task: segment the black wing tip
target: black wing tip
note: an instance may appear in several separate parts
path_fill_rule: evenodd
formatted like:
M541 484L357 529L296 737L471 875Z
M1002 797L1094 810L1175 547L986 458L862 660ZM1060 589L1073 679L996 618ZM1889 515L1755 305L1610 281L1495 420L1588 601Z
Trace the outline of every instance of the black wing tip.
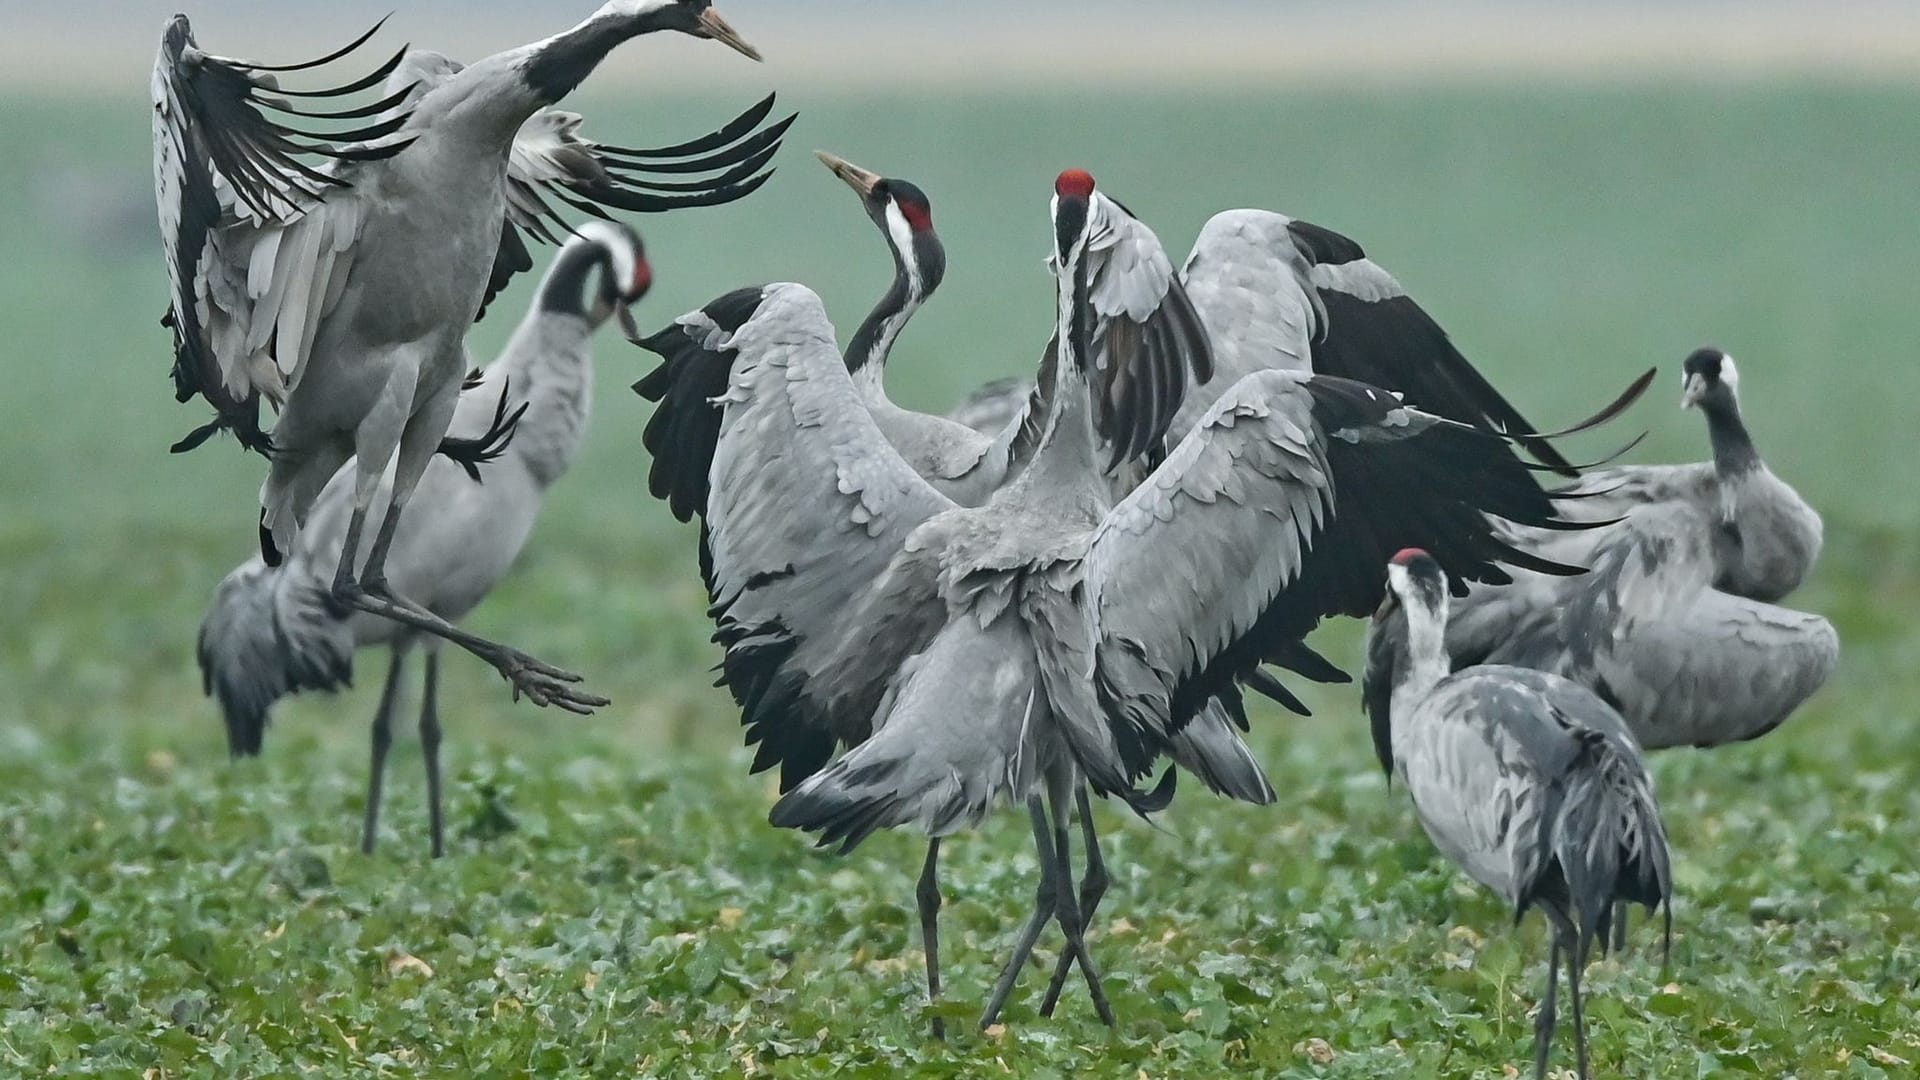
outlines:
M265 523L265 511L262 510L258 527L258 543L261 556L266 565L273 568L281 566L284 560L283 554L275 542L272 532Z

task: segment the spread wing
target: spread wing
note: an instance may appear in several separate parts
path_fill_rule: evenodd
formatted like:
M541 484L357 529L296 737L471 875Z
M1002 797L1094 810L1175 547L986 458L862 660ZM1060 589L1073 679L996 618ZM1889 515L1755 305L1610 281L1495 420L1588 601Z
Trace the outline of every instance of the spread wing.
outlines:
M1487 660L1554 671L1594 691L1619 709L1643 744L1653 748L1688 745L1711 746L1754 738L1771 731L1823 685L1838 662L1839 642L1831 623L1819 616L1726 593L1714 588L1713 523L1700 510L1680 502L1644 509L1608 531L1590 574L1576 581L1560 581L1544 603L1513 618L1515 629Z
M402 151L410 140L391 138L408 119L395 94L355 107L333 108L308 104L377 87L397 66L405 50L363 77L333 87L301 91L281 89L277 75L320 67L344 58L366 43L379 25L345 47L308 63L276 67L215 56L198 48L186 17L174 16L165 29L151 80L156 197L169 278L171 307L162 323L174 332L174 383L178 400L204 395L220 416L176 445L175 450L191 449L222 428L232 429L249 448L268 448L258 422L258 393L282 392L300 368L318 308L332 286L325 268L282 269L275 259L327 259L322 250L358 228L352 218L301 232L284 253L278 241L260 243L254 234L272 232L299 222L351 187L352 164L383 159ZM281 314L290 319L283 346L263 363L261 348L224 351L253 340L258 325L269 339ZM266 296L283 305L270 315L228 309L225 320L211 308L244 295ZM322 133L301 130L268 116L267 111L324 123L373 121L349 129ZM228 244L226 232L249 234Z
M606 219L609 209L651 213L728 204L756 192L772 176L771 162L797 113L767 124L776 98L772 93L722 127L695 139L669 146L633 149L597 142L580 134L581 115L551 108L535 114L517 134L510 158L507 189L509 212L501 247L487 291L488 304L519 271L531 266L525 239L558 245L573 229L559 209L563 207Z
M1542 463L1571 476L1576 468L1554 449L1454 346L1442 328L1356 242L1329 229L1263 210L1233 210L1214 216L1202 230L1182 276L1214 340L1224 385L1252 371L1274 368L1311 371L1370 383L1401 393L1409 403L1438 416L1507 433ZM1212 395L1202 395L1202 403L1189 405L1176 432L1198 421Z
M1349 380L1266 370L1241 380L1179 445L1152 476L1107 515L1095 534L1086 564L1094 646L1088 715L1069 719L1077 756L1099 787L1114 788L1130 783L1208 698L1231 690L1231 682L1280 646L1303 639L1325 616L1368 614L1385 595L1381 568L1400 547L1426 547L1455 581L1505 581L1504 563L1551 572L1573 572L1505 544L1487 516L1546 526L1556 520L1552 502L1501 437L1404 406L1393 394Z
M1035 379L1016 376L995 380L981 386L946 414L947 418L989 437L1000 437L1013 422L1026 416L1029 401L1036 391Z
M1088 299L1097 319L1092 335L1096 425L1112 449L1112 467L1160 448L1193 383L1205 383L1213 377L1214 363L1211 342L1155 233L1117 202L1096 191L1090 204L1088 230ZM1037 405L1050 391L1051 381L1043 371L1035 393ZM1044 409L1032 409L1029 415L1044 416Z
M868 630L914 620L925 607L916 591L908 588L892 608L897 581L887 573L915 528L953 505L899 458L870 418L846 370L819 297L801 285L778 284L731 294L705 311L689 314L648 344L672 354L654 381L664 414L686 409L709 415L716 397L719 407L704 498L688 495L680 507L705 514L704 562L723 658L723 680L742 707L748 743L760 745L755 770L781 765L783 791L824 766L837 744L861 739L871 714L836 712L834 701L847 674L832 658L841 647L837 637L855 620ZM861 657L878 679L891 678L906 654ZM675 463L668 492L699 468L697 452ZM660 418L658 431L686 433L704 423ZM890 634L874 643L879 650L896 649L907 634ZM711 379L717 372L726 378L714 394Z

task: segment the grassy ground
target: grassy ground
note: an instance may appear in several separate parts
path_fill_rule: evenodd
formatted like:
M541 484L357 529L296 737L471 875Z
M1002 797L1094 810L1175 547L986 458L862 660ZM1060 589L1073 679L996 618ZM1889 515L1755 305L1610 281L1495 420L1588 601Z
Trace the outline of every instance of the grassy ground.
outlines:
M1002 1033L927 1045L911 901L916 843L891 835L839 860L763 824L770 789L750 777L710 664L689 535L641 497L635 355L604 345L598 425L585 460L558 490L522 569L472 621L586 673L617 704L586 721L516 707L475 664L450 661L452 858L428 865L416 752L396 752L383 851L355 853L375 655L352 695L282 707L265 760L231 766L191 662L192 633L210 588L251 545L256 464L219 443L182 460L162 448L202 417L168 401L141 109L26 100L0 114L0 223L14 257L0 264L0 457L0 754L0 1073L782 1075L1208 1075L1494 1077L1527 1060L1543 942L1443 867L1373 765L1352 694L1321 696L1314 720L1267 719L1256 738L1283 800L1264 812L1188 797L1155 829L1103 815L1117 881L1093 939L1123 1026L1107 1034L1078 995L1050 1022L1018 997ZM1213 208L1250 204L1286 209L1358 235L1542 423L1572 417L1650 362L1668 370L1637 422L1653 429L1643 460L1699 455L1697 421L1672 409L1678 356L1709 339L1740 356L1753 423L1775 465L1829 513L1830 552L1799 603L1834 617L1849 650L1834 684L1785 730L1757 745L1657 761L1682 890L1672 970L1645 951L1594 967L1590 1018L1599 1075L1905 1076L1919 1059L1914 850L1920 846L1920 630L1920 509L1907 471L1916 250L1908 240L1920 91L1791 85L1643 90L1464 90L1168 99L1152 93L872 101L809 96L781 177L745 206L644 223L661 281L641 321L654 324L742 282L795 276L818 286L848 328L883 284L884 261L846 192L798 152L819 144L928 188L952 254L948 287L902 344L899 395L929 407L1030 361L1046 324L1044 184L1064 164L1086 165L1181 250ZM949 849L946 914L951 1012L966 1030L1033 886L1024 825L1011 814ZM725 111L710 101L651 128L601 101L601 131L670 141ZM506 316L478 331L483 353L511 327ZM1327 650L1357 660L1350 627Z

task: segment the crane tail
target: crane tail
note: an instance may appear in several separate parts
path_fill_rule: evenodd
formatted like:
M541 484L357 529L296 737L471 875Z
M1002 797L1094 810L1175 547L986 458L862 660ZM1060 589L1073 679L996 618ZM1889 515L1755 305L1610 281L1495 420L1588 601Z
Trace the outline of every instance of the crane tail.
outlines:
M317 589L297 598L282 589L281 573L260 560L251 560L230 573L218 587L199 631L197 651L204 693L218 701L226 727L230 754L235 758L259 755L273 704L282 697L307 689L330 691L352 683L352 636L345 623L333 616Z

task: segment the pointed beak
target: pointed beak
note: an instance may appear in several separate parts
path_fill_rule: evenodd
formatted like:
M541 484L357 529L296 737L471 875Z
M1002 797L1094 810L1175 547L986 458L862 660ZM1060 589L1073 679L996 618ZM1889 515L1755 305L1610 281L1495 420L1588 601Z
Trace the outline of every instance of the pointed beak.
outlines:
M816 156L831 172L859 194L864 199L870 195L882 178L877 174L861 168L829 152L816 150Z
M640 329L628 303L623 301L615 305L615 312L618 323L623 335L631 343L637 345L642 344L644 335Z
M698 16L698 31L700 35L719 42L754 61L761 61L762 57L758 50L744 40L724 18L714 9L710 7Z
M1400 605L1400 600L1396 591L1390 585L1386 590L1381 602L1375 612L1373 618L1377 620L1383 619L1391 615Z
M1680 404L1683 409L1695 407L1706 392L1705 380L1701 376L1689 374L1683 384L1683 393Z

